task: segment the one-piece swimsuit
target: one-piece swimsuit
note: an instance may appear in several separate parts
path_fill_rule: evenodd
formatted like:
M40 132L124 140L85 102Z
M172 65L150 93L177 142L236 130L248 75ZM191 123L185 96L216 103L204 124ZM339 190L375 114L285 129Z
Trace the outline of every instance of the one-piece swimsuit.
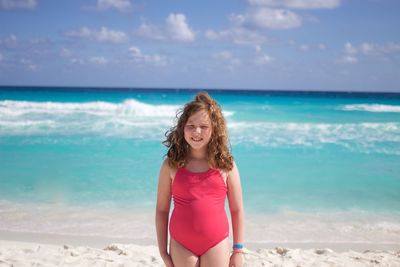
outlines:
M171 216L169 228L171 237L176 241L196 255L200 256L223 240L229 236L229 225L225 210L225 201L227 194L227 186L223 178L221 173L218 169L210 168L208 171L199 173L192 172L183 167L178 169L172 184L172 193L174 204L174 208Z

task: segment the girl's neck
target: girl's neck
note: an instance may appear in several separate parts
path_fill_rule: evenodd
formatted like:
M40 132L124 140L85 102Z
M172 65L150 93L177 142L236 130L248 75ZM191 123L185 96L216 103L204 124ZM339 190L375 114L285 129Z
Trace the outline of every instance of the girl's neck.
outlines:
M207 156L206 151L204 150L194 150L192 149L189 154L188 157L189 159L196 160L206 160Z
M197 172L202 172L208 169L209 169L209 165L206 153L193 153L193 151L191 151L191 153L187 156L185 164L190 170Z

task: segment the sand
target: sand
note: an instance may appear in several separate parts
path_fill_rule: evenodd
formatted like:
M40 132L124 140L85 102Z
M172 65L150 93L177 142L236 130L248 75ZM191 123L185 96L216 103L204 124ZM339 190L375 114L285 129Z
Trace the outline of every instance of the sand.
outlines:
M60 245L4 240L0 240L0 267L7 266L12 266L16 267L23 266L111 266L119 267L126 266L164 266L158 252L157 246L152 245L123 244L117 243L110 244L102 248L64 244ZM273 248L264 248L252 250L246 250L244 255L245 259L245 266L294 266L364 266L400 266L400 250L396 251L391 251L367 250L363 252L358 252L350 250L343 252L336 252L330 249L292 249L280 247Z

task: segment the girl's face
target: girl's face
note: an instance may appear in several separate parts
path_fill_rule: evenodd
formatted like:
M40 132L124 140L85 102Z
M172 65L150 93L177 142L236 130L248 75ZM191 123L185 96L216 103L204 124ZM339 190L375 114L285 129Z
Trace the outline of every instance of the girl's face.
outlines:
M186 141L192 149L205 149L210 140L212 133L211 121L208 114L205 110L200 110L190 116L184 127L184 137Z

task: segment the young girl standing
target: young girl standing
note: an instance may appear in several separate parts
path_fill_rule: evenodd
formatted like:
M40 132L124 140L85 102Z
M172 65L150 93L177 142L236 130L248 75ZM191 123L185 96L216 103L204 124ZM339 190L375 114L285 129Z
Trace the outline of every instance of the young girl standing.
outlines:
M206 92L199 92L192 102L187 103L178 115L177 125L171 128L166 134L166 139L163 143L169 148L160 171L158 187L156 214L156 226L159 251L164 262L167 267L243 267L243 260L242 253L244 237L244 213L239 172L228 147L228 138L225 120L220 107ZM233 234L233 246L231 251L229 247L229 226L224 206L226 197L228 198ZM174 208L169 222L171 198L174 202ZM171 237L168 250L168 224Z

